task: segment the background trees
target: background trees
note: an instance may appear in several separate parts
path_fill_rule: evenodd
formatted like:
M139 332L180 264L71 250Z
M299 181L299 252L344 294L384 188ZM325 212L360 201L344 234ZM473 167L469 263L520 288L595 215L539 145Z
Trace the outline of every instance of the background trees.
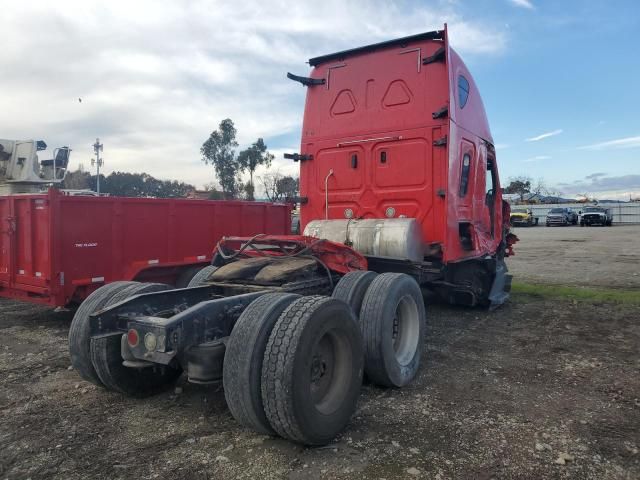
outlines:
M237 132L232 120L227 118L220 123L218 129L212 132L209 137L203 144L201 148L202 162L213 165L216 176L222 188L224 198L235 198L239 192L239 182L240 164L236 156L235 149L238 145L236 138Z
M195 190L194 186L183 182L168 180L159 180L146 173L113 172L106 177L101 175L101 192L116 196L167 198L184 198L190 191ZM96 190L96 176L92 176L87 172L79 170L67 173L62 188L79 190L86 189Z
M513 177L509 179L509 183L504 189L504 193L511 194L518 194L520 197L520 201L523 201L525 195L531 192L532 179L527 176L519 176L517 177Z
M255 194L254 175L257 167L261 165L269 167L274 156L268 152L267 147L262 138L258 138L252 145L236 154L235 150L238 145L236 138L237 131L232 120L227 118L220 123L218 129L212 132L201 148L202 161L213 166L217 179L220 184L225 199L237 198L243 196L249 200L254 200ZM249 182L245 184L241 181L240 174L249 171Z
M90 173L80 169L69 172L66 174L63 185L63 188L67 189L78 190L85 190L91 188L91 175Z
M519 176L509 178L509 184L504 189L504 193L509 194L518 194L520 202L531 199L533 197L538 197L537 201L546 200L542 197L551 197L552 200L560 197L561 192L552 188L541 178L534 182L532 178L528 176Z
M245 186L246 198L249 200L254 200L255 187L254 184L254 174L256 169L259 165L263 165L268 168L275 157L267 151L267 147L262 138L260 138L248 148L242 151L238 155L238 161L242 170L248 170L250 176L250 180Z
M202 145L200 150L202 162L213 167L217 181L204 186L210 200L245 198L254 201L256 192L254 181L256 169L261 166L269 168L275 156L269 152L263 139L259 138L246 149L236 153L238 145L236 138L237 131L232 120L228 118L221 121L218 127ZM133 173L116 171L107 176L100 175L101 192L117 196L168 198L177 198L186 197L188 193L195 190L194 186L183 182L157 179L146 173ZM274 172L267 171L261 181L268 199L272 201L278 201L288 197L296 196L298 189L298 178L281 175L278 171ZM66 174L62 188L75 190L96 189L96 177L80 169ZM249 175L249 180L245 183L241 176L246 171Z

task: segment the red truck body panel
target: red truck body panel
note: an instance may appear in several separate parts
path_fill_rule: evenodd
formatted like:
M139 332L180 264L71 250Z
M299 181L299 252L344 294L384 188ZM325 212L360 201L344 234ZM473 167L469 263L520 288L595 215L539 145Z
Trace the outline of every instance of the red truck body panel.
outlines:
M101 285L118 280L136 280L174 282L187 267L209 264L215 245L223 235L252 236L259 233L282 235L290 233L290 205L255 202L68 196L51 189L48 194L0 196L0 296L57 306L79 302Z
M444 264L494 254L502 236L502 200L492 139L483 103L472 77L459 56L449 46L445 27L443 31L433 32L309 60L313 68L310 77L326 83L308 87L302 132L301 153L313 157L300 163L300 195L309 199L301 207L301 230L310 220L347 218L352 211L353 218L385 218L403 216L418 219L426 251L439 251ZM470 156L466 194L461 193L462 165L465 154ZM459 82L466 78L467 99L461 104ZM440 59L424 64L424 60L440 53ZM493 167L493 180L487 171L488 157ZM489 182L494 192L490 199L486 194ZM472 241L465 243L461 237L463 231ZM440 116L434 114L446 107L449 111ZM328 186L328 209L326 203L325 180Z

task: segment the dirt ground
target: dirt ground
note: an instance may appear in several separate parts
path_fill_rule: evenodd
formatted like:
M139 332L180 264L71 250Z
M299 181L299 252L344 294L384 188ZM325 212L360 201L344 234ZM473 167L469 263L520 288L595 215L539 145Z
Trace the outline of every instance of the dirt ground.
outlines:
M513 478L640 479L640 318L638 305L618 305L519 295L514 295L509 304L491 312L430 304L425 362L417 380L401 391L364 385L357 412L343 435L324 448L304 448L279 439L256 435L239 427L228 412L221 388L192 385L182 380L176 388L147 400L128 399L83 382L70 367L66 338L72 315L9 301L0 301L0 479L115 479L120 478L207 479L248 478L470 479ZM569 255L578 259L565 265L580 269L580 273L564 272L566 281L584 276L592 261L579 261L581 248L609 242L599 236L614 231L633 241L633 234L622 227L609 229L549 229L542 227L521 232L518 261L511 264L513 272L524 270L527 258L539 258L522 277L545 280L548 266ZM620 285L633 286L633 269L619 262L618 275L625 276ZM585 238L590 240L563 249L563 238Z
M521 241L515 245L516 255L507 262L510 270L519 281L581 286L597 286L627 288L640 288L640 225L635 225L606 227L581 227L577 226L561 227L517 227L513 229Z

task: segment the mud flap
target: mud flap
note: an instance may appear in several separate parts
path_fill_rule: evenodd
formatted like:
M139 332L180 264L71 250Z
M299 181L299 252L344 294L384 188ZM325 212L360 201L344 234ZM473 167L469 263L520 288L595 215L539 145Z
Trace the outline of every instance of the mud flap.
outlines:
M508 299L511 288L512 275L508 274L508 269L504 261L505 260L496 260L496 270L494 280L489 294L490 310L494 309L503 304Z

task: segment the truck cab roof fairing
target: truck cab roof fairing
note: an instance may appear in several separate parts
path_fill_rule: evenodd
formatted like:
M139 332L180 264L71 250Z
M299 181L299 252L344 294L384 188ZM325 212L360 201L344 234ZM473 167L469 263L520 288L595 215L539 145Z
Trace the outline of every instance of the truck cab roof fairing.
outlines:
M450 88L450 119L459 126L479 136L493 145L493 139L491 134L487 117L483 102L478 89L472 75L461 58L453 48L449 47L448 63ZM462 105L460 95L460 82L461 78L468 82L468 89L466 101Z
M310 66L315 67L323 63L330 61L341 60L347 57L359 54L370 52L395 46L401 46L413 42L425 40L444 40L445 36L445 30L437 30L409 36L364 46L337 52L312 58L308 62Z

